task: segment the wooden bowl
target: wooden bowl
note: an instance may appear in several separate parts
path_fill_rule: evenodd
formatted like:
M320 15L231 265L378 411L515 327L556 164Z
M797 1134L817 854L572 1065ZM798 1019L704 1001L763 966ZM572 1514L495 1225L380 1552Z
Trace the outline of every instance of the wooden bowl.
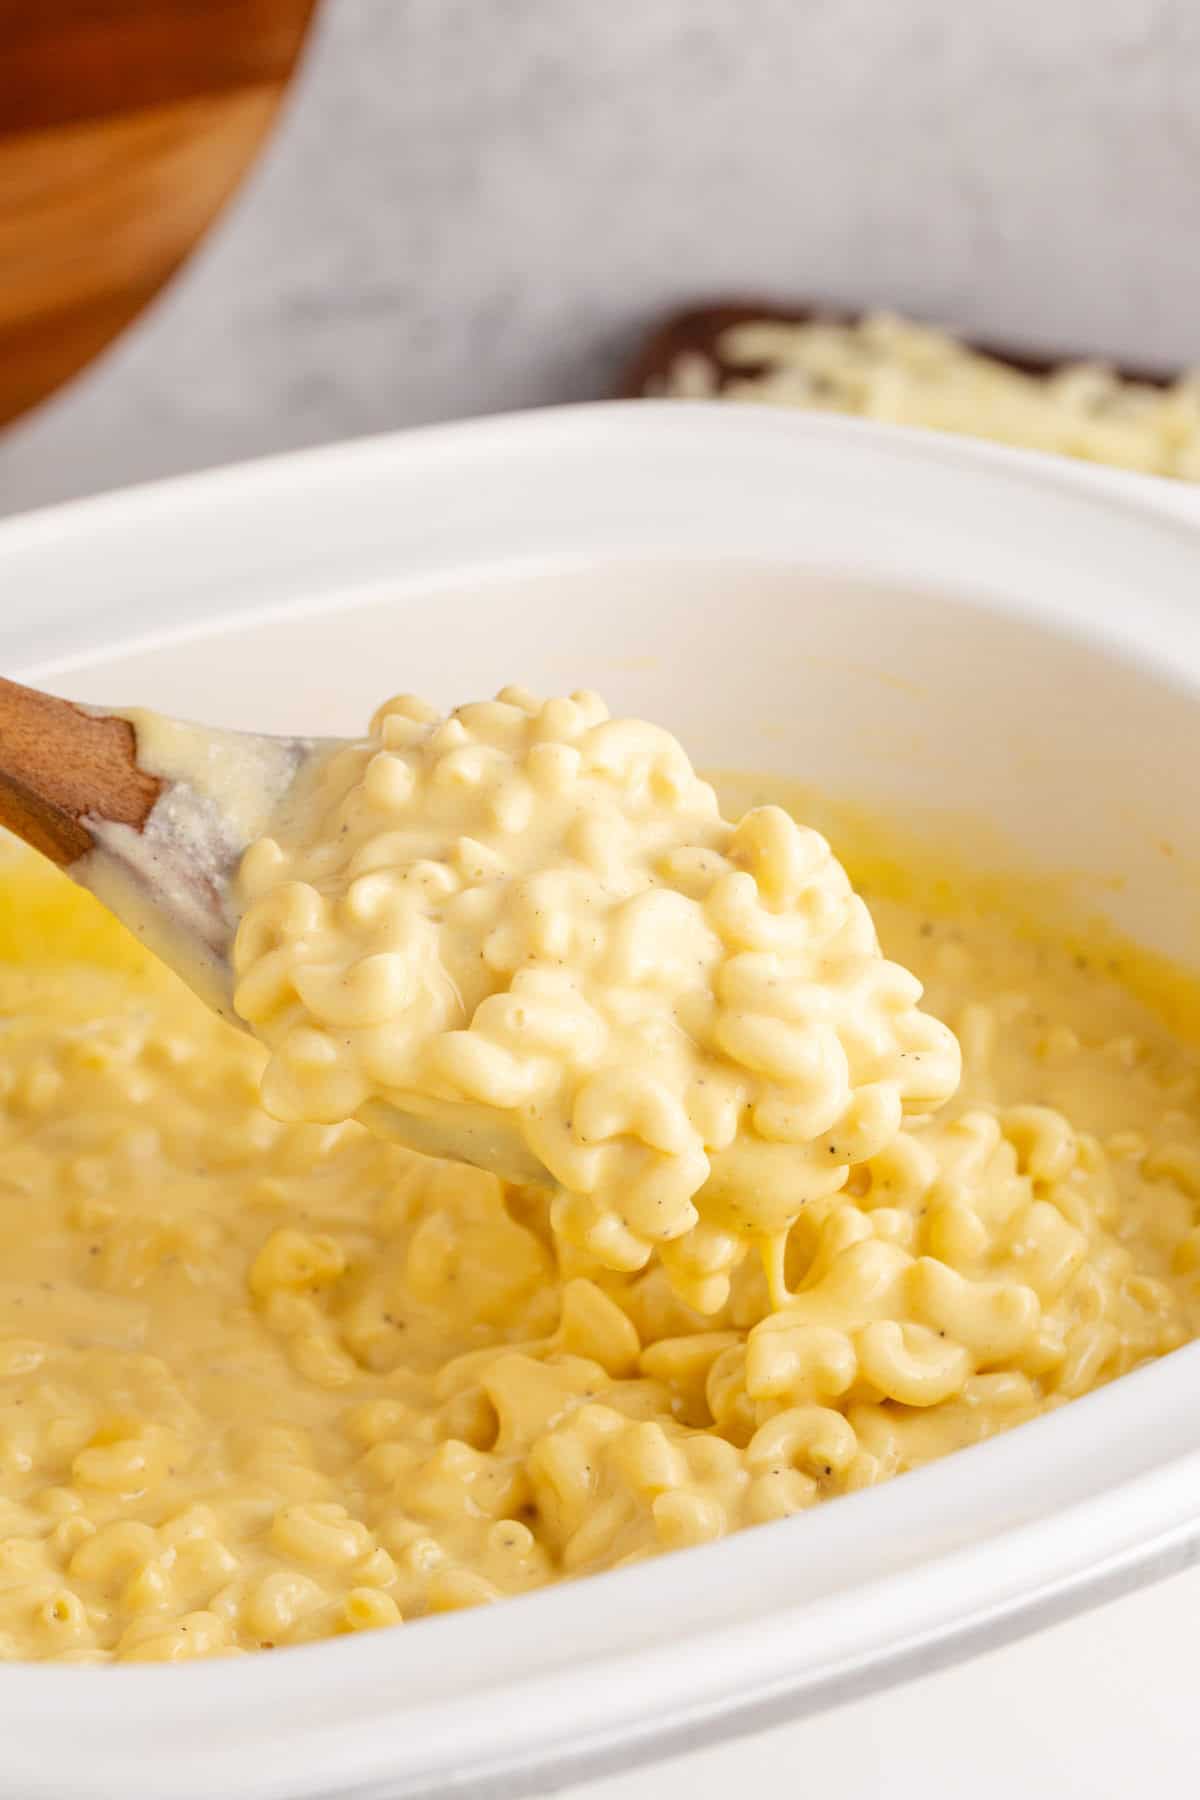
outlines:
M0 0L0 424L33 406L90 361L138 313L184 260L232 192L258 151L296 65L316 0Z

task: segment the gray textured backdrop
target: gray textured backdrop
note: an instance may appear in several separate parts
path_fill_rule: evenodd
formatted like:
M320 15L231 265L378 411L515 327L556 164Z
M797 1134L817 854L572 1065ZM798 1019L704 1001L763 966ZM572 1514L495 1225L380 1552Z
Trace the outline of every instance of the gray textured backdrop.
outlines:
M442 417L603 394L646 323L665 306L719 289L746 288L904 307L981 333L1171 362L1200 358L1200 0L325 0L320 29L290 109L264 160L201 252L143 323L78 384L0 441L0 510L271 449Z

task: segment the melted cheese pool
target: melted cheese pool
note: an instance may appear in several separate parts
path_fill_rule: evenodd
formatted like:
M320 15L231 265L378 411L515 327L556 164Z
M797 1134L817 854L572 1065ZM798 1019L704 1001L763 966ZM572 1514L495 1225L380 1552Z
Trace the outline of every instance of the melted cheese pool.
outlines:
M622 1274L555 1248L545 1196L378 1142L357 1124L278 1124L257 1103L265 1050L215 1020L171 977L147 963L85 897L22 863L0 893L0 1492L0 1657L79 1661L166 1660L267 1649L455 1609L713 1538L879 1481L1044 1411L1181 1344L1200 1328L1200 1108L1197 1060L1097 957L1018 929L999 912L936 917L916 905L869 895L885 951L926 982L925 1006L957 1031L965 1058L961 1092L932 1119L911 1123L842 1190L805 1208L786 1244L787 1305L772 1312L759 1260L742 1260L721 1309L705 1316L683 1304L659 1262Z

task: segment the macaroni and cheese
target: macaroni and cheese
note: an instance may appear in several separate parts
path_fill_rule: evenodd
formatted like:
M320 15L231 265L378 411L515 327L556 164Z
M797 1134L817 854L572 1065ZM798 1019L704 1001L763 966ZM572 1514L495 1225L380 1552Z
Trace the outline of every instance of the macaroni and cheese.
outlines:
M324 817L336 855L314 868L320 840L252 858L243 982L277 959L255 988L272 1049L220 1022L78 891L25 862L0 888L0 1657L100 1663L255 1652L454 1610L714 1538L873 1484L1053 1408L1182 1343L1200 1328L1200 1064L1098 950L1076 948L964 903L950 916L872 888L872 909L886 953L926 984L891 972L825 847L771 815L742 834L656 741L592 777L578 742L605 727L590 700L552 716L512 698L463 721L470 737L419 751L443 726L401 707L380 721L394 747L353 752ZM445 1042L474 1038L523 1104L546 1107L537 1153L556 1167L570 1106L609 1067L601 1028L643 1069L665 1013L686 1002L689 958L721 992L682 1047L668 1038L653 1070L673 1135L625 1088L597 1109L597 1193L614 1210L652 1154L669 1170L674 1225L778 1243L775 1258L721 1254L714 1288L682 1271L652 1210L635 1215L636 1254L616 1256L545 1188L415 1156L345 1118L396 1064L374 1058L407 995L419 1009L419 1077L477 1097ZM773 1178L714 1219L694 1167L692 1089L710 1066L756 1110L824 1092L828 1074L771 1050L799 1023L838 1072L815 1125L763 1142L794 1145L803 1204L779 1203ZM548 784L577 883L529 895L541 849L520 837L544 801L535 770L612 783L602 832L571 835L562 788ZM867 1087L910 1101L844 1156L834 1131ZM576 978L527 997L528 1037L511 1020L522 966L554 971ZM907 1084L899 1054L915 1041L936 1051L938 1084ZM772 989L769 957L806 960L794 1003ZM559 1066L585 1004L596 1015L587 1060ZM418 843L404 808L411 790L428 794L430 832ZM504 838L496 801L516 791L525 823ZM471 933L494 945L476 974L457 960ZM293 1033L325 1034L334 1052L284 1053ZM397 970L356 977L351 959L397 957ZM658 833L653 860L633 853L639 817ZM813 1146L833 1140L835 1177L817 1179ZM716 1021L740 1013L763 1024L727 1037ZM422 936L419 965L404 953L414 919ZM322 955L301 955L302 916ZM486 1028L462 1023L472 1000Z
M880 954L873 921L822 837L774 806L755 807L733 826L670 733L637 720L614 720L593 693L541 702L513 687L494 701L460 707L447 718L410 696L383 705L366 742L345 747L320 764L278 829L247 851L240 878L248 904L235 943L235 1009L274 1049L262 1089L268 1110L282 1119L340 1121L382 1101L403 1111L482 1109L549 1174L554 1231L575 1250L611 1271L643 1267L655 1249L680 1297L707 1313L720 1308L747 1244L760 1245L781 1302L785 1239L803 1210L842 1189L853 1166L888 1147L906 1114L923 1113L955 1091L959 1048L946 1026L918 1010L920 983Z

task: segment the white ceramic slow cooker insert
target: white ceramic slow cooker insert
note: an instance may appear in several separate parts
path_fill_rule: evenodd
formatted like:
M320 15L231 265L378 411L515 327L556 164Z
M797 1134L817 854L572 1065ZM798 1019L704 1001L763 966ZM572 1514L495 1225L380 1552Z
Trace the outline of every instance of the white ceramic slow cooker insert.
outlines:
M677 732L702 766L786 774L901 817L933 811L981 815L1024 865L1094 877L1094 907L1142 942L1193 964L1200 958L1200 626L1200 504L1180 487L953 440L745 408L640 403L535 414L339 446L51 510L0 526L0 670L90 701L137 704L253 729L356 732L382 693L406 687L452 705L514 680L546 693L594 685L617 710L653 716ZM717 1544L481 1610L267 1656L178 1667L0 1669L0 1794L61 1800L204 1800L221 1791L254 1800L514 1793L802 1713L960 1657L1191 1560L1200 1530L1200 1344L1045 1418L895 1482Z

